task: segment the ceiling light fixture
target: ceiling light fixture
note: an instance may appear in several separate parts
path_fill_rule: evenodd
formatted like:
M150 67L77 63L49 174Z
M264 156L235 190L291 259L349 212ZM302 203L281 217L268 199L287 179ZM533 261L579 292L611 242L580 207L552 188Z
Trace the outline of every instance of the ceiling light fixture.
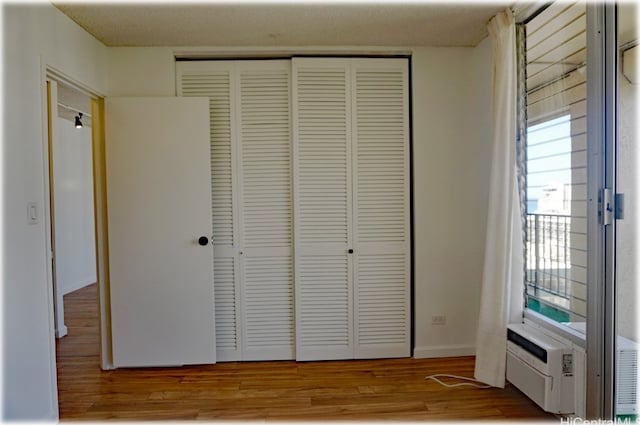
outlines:
M75 128L79 128L78 129L83 127L83 124L81 120L83 115L80 111L76 117L75 115Z

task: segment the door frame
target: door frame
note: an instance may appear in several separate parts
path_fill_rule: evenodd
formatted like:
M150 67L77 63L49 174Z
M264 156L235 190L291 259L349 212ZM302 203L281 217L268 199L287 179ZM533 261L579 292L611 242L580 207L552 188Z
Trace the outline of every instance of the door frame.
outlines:
M111 350L111 337L109 292L107 217L104 142L104 94L51 65L47 58L40 56L40 75L41 109L44 189L43 210L42 216L44 221L46 250L46 282L48 298L50 301L48 311L50 334L51 379L53 388L57 388L55 331L56 325L55 307L56 302L55 281L53 266L53 228L51 202L52 196L50 172L50 157L52 153L50 147L50 140L52 128L49 121L49 110L48 81L62 83L90 97L91 101L92 153L93 192L94 198L94 226L96 249L96 278L98 289L97 301L99 309L99 323L100 365L103 370L113 369ZM57 394L55 402L57 406Z
M587 74L591 77L587 84L587 113L588 191L588 272L587 303L587 360L586 417L613 420L615 399L616 350L615 303L615 248L616 219L613 212L605 219L605 210L610 207L615 211L613 195L616 191L617 100L617 4L605 1L587 3L587 42L590 47L587 51ZM611 203L605 206L604 191L605 187L611 195Z
M61 338L67 335L67 328L64 323L64 308L63 295L59 287L57 279L55 222L56 224L55 211L55 191L54 168L54 154L53 147L56 134L57 100L57 88L58 82L53 79L47 78L46 83L46 91L47 113L46 117L47 125L47 145L46 166L45 174L48 179L48 183L47 187L49 191L48 200L45 204L48 209L48 214L45 215L45 226L48 226L49 231L47 233L49 245L47 252L48 256L47 261L47 266L51 271L53 298L54 326L55 338Z

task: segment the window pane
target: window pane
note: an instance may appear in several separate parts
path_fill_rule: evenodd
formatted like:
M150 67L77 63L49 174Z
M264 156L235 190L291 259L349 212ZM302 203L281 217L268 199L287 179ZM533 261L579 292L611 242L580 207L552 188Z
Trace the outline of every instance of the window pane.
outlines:
M527 200L526 271L527 307L585 333L586 311L587 241L586 232L587 184L586 157L586 12L585 1L571 2L555 2L525 25L526 101L526 160Z

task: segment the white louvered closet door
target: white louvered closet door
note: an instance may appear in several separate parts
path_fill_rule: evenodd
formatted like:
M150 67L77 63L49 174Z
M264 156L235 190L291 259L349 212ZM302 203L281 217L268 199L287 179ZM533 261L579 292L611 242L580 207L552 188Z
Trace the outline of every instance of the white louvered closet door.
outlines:
M348 252L350 242L351 202L351 154L350 150L351 124L351 91L349 73L349 59L294 58L292 62L293 80L294 172L296 287L296 360L320 360L353 358L353 301L351 256Z
M218 361L250 360L278 360L294 358L294 311L293 288L291 144L290 79L290 60L266 60L262 61L198 61L177 63L179 95L210 97L213 215L214 273L216 304L216 328Z
M234 109L235 103L234 94L236 85L233 62L194 62L180 62L176 63L178 95L183 96L209 97L210 112L211 172L213 237L214 253L214 275L216 334L216 348L218 361L241 360L241 317L239 281L238 238L237 222L235 218L237 208L234 193L238 184L235 175L236 148L233 142L235 119Z
M291 62L287 60L236 61L237 87L237 120L238 148L240 261L243 320L242 360L282 360L295 358L292 229L291 127L290 110L290 76Z
M354 245L354 333L356 358L410 357L410 241L408 79L408 61L404 59L352 59L353 127Z
M294 175L296 270L296 298L297 360L309 360L351 358L410 357L410 260L408 65L407 59L339 59L295 58L293 62L294 134Z
M408 108L408 75L406 59L295 58L291 61L236 61L178 62L177 67L179 94L185 96L206 96L210 97L213 212L213 230L217 353L219 361L285 359L312 360L409 356L410 275ZM295 234L295 268L293 263L292 238Z

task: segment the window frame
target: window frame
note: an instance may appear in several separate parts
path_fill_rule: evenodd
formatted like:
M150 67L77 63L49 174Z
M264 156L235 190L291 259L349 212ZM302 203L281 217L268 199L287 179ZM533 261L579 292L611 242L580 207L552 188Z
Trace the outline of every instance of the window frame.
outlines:
M523 38L526 36L525 27L528 23L554 3L550 2L537 2L525 9L516 12L517 61L518 86L517 91L517 107L518 121L517 130L518 138L517 142L518 156L523 177L520 187L521 194L524 198L524 204L526 209L527 171L527 147L526 143L527 125L527 113L526 106L527 102L526 77L526 43ZM527 304L526 259L527 253L523 252L525 257L524 266L524 273L525 277L523 299L523 320L528 320L539 326L548 330L570 341L574 344L586 350L587 346L587 334L573 329L529 308ZM525 209L523 215L528 214ZM554 115L561 116L560 112ZM534 125L541 123L537 121ZM526 246L526 235L524 241Z
M587 358L586 373L586 417L590 419L613 419L615 414L616 345L615 252L616 219L612 217L610 221L601 220L604 189L616 194L617 96L617 3L601 0L597 2L586 2L587 71L587 172L587 323L585 335L576 335L567 327L525 307L523 317L572 341L578 346L585 348ZM553 3L537 2L516 12L516 28L520 28ZM518 84L518 107L522 96L520 90L524 85Z

